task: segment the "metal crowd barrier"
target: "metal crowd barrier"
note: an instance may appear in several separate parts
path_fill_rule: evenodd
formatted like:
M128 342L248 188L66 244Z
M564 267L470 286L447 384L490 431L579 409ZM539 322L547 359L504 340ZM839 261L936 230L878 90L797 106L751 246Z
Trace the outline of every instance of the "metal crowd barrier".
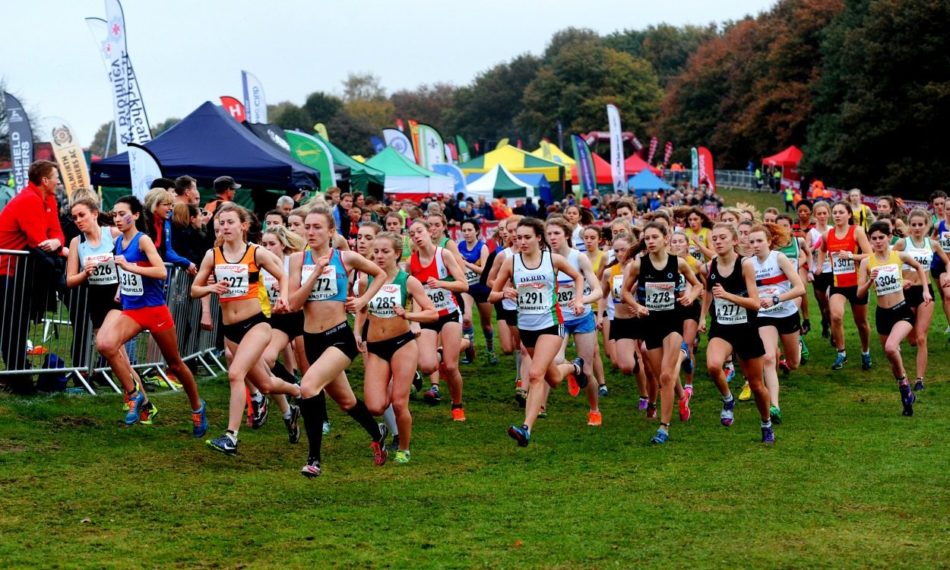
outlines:
M0 250L0 380L11 384L31 382L34 375L66 375L66 382L72 379L91 394L96 394L93 379L99 378L116 392L122 392L111 376L111 370L95 349L95 337L88 314L88 290L85 286L57 291L51 278L37 266L43 262L40 254L31 255L28 251ZM190 298L190 290L193 279L186 270L166 264L168 273L165 290L166 300L176 325L180 353L186 362L194 360L214 377L226 370L219 357L219 348L215 346L220 334L220 307L216 299L196 300ZM128 343L130 361L141 377L154 372L172 391L178 389L165 372L166 364L150 335L144 331ZM211 331L202 329L201 323L204 310L210 319Z

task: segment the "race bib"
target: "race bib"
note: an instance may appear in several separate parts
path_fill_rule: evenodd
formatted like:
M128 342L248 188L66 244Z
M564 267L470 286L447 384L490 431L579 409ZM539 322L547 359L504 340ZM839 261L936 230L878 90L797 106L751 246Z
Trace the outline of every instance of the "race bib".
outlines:
M279 292L275 290L275 286L279 281L271 274L265 271L261 271L260 274L262 280L271 304L275 303L279 296Z
M571 313L573 313L572 305L575 297L576 290L573 281L563 282L558 283L557 298L557 302L562 308L567 310Z
M941 247L945 253L950 253L950 230L945 232L941 232L938 241Z
M447 311L455 308L455 304L452 293L445 289L430 289L426 287L426 293L438 311Z
M675 282L645 282L645 305L649 311L669 311L674 309L675 301Z
M842 257L834 257L832 263L832 268L834 275L853 274L855 271L855 265L854 260Z
M542 284L528 284L519 286L517 290L518 294L518 309L521 314L545 314L550 312L552 308L551 296L546 287Z
M900 291L902 290L902 285L900 269L898 265L894 264L878 266L878 272L875 281L875 288L878 296L882 296Z
M618 275L613 278L611 292L614 302L618 303L622 302L623 275Z
M113 285L118 283L118 274L113 255L110 253L86 256L83 263L84 267L90 263L97 264L93 271L88 277L88 283L91 285Z
M480 278L480 274L470 269L466 268L464 275L466 280L469 285L477 284Z
M223 299L229 299L243 296L248 293L249 269L248 265L244 264L220 264L215 266L215 279L219 282L227 283L228 291L220 296Z
M761 286L758 290L760 299L771 299L775 296L780 294L781 292L780 288L776 286ZM766 308L759 309L759 314L769 314L779 312L783 307L784 301Z
M400 294L400 286L391 283L382 286L373 298L369 302L368 309L370 313L379 318L392 318L396 317L395 307L399 304Z
M748 323L748 314L745 308L724 299L714 298L715 315L715 319L719 324L726 325L732 325Z
M119 279L120 291L122 295L130 297L140 297L144 295L144 288L142 278L139 274L123 270L122 268L117 268Z
M336 267L332 265L328 265L322 269L321 275L316 279L312 288L308 296L307 301L320 301L329 299L335 297L338 293L337 282ZM303 265L301 270L302 282L304 282L315 272L315 265Z
M690 256L697 260L699 262L704 262L704 256L701 249L697 246L694 245L690 245L688 251Z

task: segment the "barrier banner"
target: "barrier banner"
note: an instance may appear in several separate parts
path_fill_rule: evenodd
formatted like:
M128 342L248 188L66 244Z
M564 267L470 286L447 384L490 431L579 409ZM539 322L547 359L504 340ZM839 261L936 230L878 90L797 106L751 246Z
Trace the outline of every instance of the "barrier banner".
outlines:
M243 123L246 119L246 115L245 106L238 100L234 97L228 96L221 96L220 99L223 107L232 117L240 123Z
M248 123L267 123L267 112L265 96L262 84L257 77L247 71L241 70L242 80L244 104L246 115L246 119Z
M400 130L389 128L382 131L386 146L391 147L408 159L415 163L416 159L410 139Z
M626 192L626 183L623 151L622 130L620 114L616 106L608 103L607 110L610 138L610 159L611 169L615 193Z
M29 167L33 160L33 134L29 119L19 100L9 93L4 92L4 113L8 128L8 136L13 170L12 175L15 182L15 190L18 194L28 183L28 173Z
M71 127L65 120L53 117L52 122L51 141L54 155L59 166L62 179L67 196L71 196L72 192L79 188L91 188L90 178L83 150L77 141L74 132Z
M578 178L584 195L591 195L596 189L596 181L593 161L590 150L586 142L577 134L571 136L571 141L573 150L573 154L578 168Z
M130 170L130 176L132 187L132 192L139 200L144 201L145 194L150 190L151 183L156 179L162 177L160 165L156 157L148 149L141 145L134 143L129 143L128 148L128 154Z

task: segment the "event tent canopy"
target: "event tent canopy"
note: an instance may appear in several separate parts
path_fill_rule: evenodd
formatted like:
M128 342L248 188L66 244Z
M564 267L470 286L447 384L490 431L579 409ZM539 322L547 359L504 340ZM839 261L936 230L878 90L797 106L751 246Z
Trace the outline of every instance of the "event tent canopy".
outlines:
M241 124L234 120L224 109L206 102L173 127L144 146L158 158L163 176L173 178L183 175L189 175L197 179L200 187L211 187L215 178L224 175L232 176L236 181L246 187L292 190L300 188L319 188L319 172L295 161L263 142ZM131 186L128 155L124 153L91 164L92 184L126 188Z
M485 173L493 169L496 165L501 164L510 172L514 174L531 173L544 175L551 185L556 198L563 197L565 177L565 165L543 159L509 145L505 145L467 162L460 164L459 168L467 175L474 173Z
M635 190L637 195L642 195L648 192L655 192L661 190L668 190L673 188L663 180L659 178L648 170L644 169L634 176L630 177L627 183L628 188Z
M454 181L452 177L440 175L425 169L409 161L401 154L390 147L386 147L382 152L367 160L365 164L384 173L385 177L384 193L394 194L396 199L411 199L417 201L428 195L441 194L452 195L454 188Z
M625 173L628 175L634 175L645 169L647 169L654 174L661 176L662 172L660 169L651 166L636 153L626 159L624 163Z
M476 196L483 196L487 199L504 197L511 198L533 197L535 193L535 187L521 180L501 164L496 164L492 169L483 175L469 174L467 187L469 192Z
M542 143L542 145L537 149L531 152L530 154L536 157L570 166L576 164L575 160L561 150L557 145L550 143Z
M766 157L762 159L763 163L769 166L777 166L783 168L797 166L802 157L802 151L793 145L780 152L771 156Z
M612 188L613 181L610 163L595 153L591 153L592 160L594 165L595 177L596 184L599 186L609 186ZM578 168L576 164L572 166L572 182L576 184L579 180Z

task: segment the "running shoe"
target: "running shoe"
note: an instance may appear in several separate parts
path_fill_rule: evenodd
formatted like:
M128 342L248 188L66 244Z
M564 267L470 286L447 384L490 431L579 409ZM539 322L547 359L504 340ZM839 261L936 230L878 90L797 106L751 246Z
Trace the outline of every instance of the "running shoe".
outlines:
M774 406L770 406L770 419L773 424L780 425L782 422L782 416L781 411L779 407L772 405Z
M923 378L917 378L913 388L914 393L915 392L919 392L924 390L925 388L923 380Z
M736 370L734 366L730 364L726 366L726 372L727 370L726 379L727 384L731 383L734 378L736 374Z
M327 420L323 422L322 429L323 435L327 435L331 432L332 428L331 421Z
M603 384L598 386L598 393L600 397L606 397L609 395L609 391L607 385Z
M692 397L694 392L693 391L693 385L691 384L686 384L684 387L684 392L688 393L690 397L691 399Z
M802 335L806 335L810 332L811 328L810 320L808 319L803 319L801 325L801 333Z
M452 408L451 412L452 420L456 422L465 422L466 418L464 408L458 407L460 408Z
M588 383L587 375L583 371L584 359L580 357L576 357L572 363L575 369L574 374L568 376L568 389L571 396L577 396L581 390L585 389Z
M393 453L397 452L399 449L399 434L394 434L389 445L386 446L388 452Z
M213 449L228 455L235 455L237 448L237 442L226 434L224 434L212 440L207 440L206 444Z
M420 372L416 370L413 378L412 385L416 392L421 392L423 385L423 378Z
M862 353L862 370L866 371L872 369L872 362L870 353Z
M135 394L127 399L128 411L125 418L125 425L132 425L136 423L140 420L140 416L141 408L145 402L145 395L142 390L138 390Z
M588 420L586 425L596 427L602 425L602 413L599 411L589 411L587 415Z
M308 458L307 462L301 469L301 474L306 477L311 479L317 477L321 475L321 469L319 460L312 458Z
M261 395L260 400L255 400L252 396L251 400L252 406L252 421L251 425L252 429L258 429L264 425L266 421L268 413L268 407L267 398Z
M690 420L691 414L691 410L689 404L691 397L691 393L684 390L684 397L679 400L679 415L681 422L686 422Z
M385 441L388 436L388 429L385 424L380 423L379 426L380 436L379 440L371 442L371 448L374 454L374 462L377 466L381 466L385 464L388 456L385 446Z
M668 441L669 437L668 431L664 430L661 426L657 431L655 435L650 440L652 444L659 445L663 445Z
M494 351L487 351L488 364L493 366L498 364L499 362L498 358Z
M723 401L723 405L720 416L721 424L726 427L730 427L733 423L734 417L735 398L731 398L727 401Z
M653 420L657 419L657 406L654 404L648 404L646 411L646 419Z
M469 346L465 349L464 354L465 352L464 358L462 361L463 364L470 364L475 362L476 356L476 352L474 339L473 335L466 335L463 337L469 341Z
M778 364L778 368L782 373L786 375L790 373L791 369L787 362L787 361L784 357L779 360Z
M197 411L192 411L193 433L193 437L199 438L206 434L209 428L206 413L206 404L202 399L200 407Z
M441 400L441 396L438 384L431 384L430 389L423 394L423 398L426 403L432 405L438 404Z
M774 445L775 441L775 437L773 429L770 425L769 427L762 427L762 443L766 445Z
M639 399L638 409L639 411L643 411L647 410L649 403L647 398L641 396Z
M902 416L913 416L913 405L916 400L916 396L911 389L909 384L900 385L901 402L902 401L903 407Z
M836 356L835 360L831 367L832 370L838 370L842 369L847 361L847 357L845 353L838 352Z
M538 418L543 419L544 419L548 417L548 413L546 407L547 406L542 406L541 410L539 411Z
M681 345L681 350L684 355L684 359L682 363L681 367L684 373L689 374L693 372L693 364L687 343L684 340Z
M157 407L151 402L147 402L141 407L140 416L140 423L144 425L152 425L153 420L158 413Z
M530 432L526 425L519 427L512 425L508 428L507 432L510 437L516 441L519 447L527 447L530 441Z
M396 450L394 460L398 464L406 464L410 462L411 458L410 451L408 450Z
M746 382L743 386L738 397L738 400L743 402L751 400L752 396L750 385Z
M299 442L301 434L301 431L298 422L300 415L300 408L294 405L290 405L289 410L291 414L289 418L284 418L284 422L287 430L290 444L295 444Z
M810 352L804 340L804 337L800 336L799 340L800 348L800 353L801 355L800 360L801 364L807 364L810 358Z

